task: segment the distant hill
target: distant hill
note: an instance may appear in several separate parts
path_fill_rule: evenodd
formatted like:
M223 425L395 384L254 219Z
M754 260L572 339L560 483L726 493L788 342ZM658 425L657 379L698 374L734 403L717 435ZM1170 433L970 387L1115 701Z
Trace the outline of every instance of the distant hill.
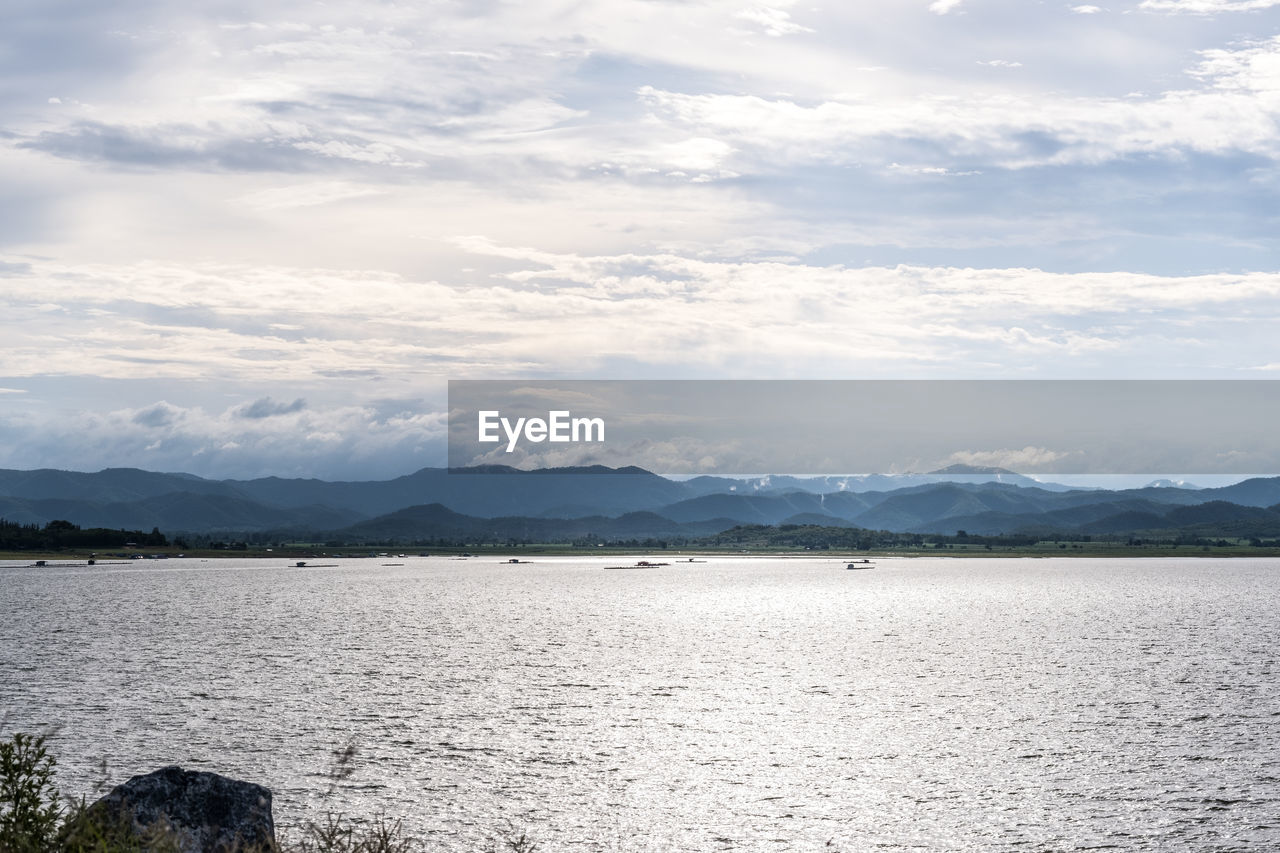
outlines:
M843 519L811 513L802 513L783 519L779 524L784 525L819 526L827 527L858 528L851 522Z
M456 540L538 542L561 542L592 537L605 540L700 538L734 527L735 521L718 519L682 524L652 513L636 512L613 518L594 516L570 519L533 518L524 516L512 517L482 518L457 513L440 504L410 507L333 532L332 537L345 542L427 542L433 540Z
M662 507L656 512L672 520L684 522L723 517L745 523L772 524L798 514L808 514L846 520L868 508L871 502L860 495L845 492L826 495L817 495L805 492L791 492L778 495L720 494L702 496Z
M900 491L890 496L865 513L855 516L851 519L864 528L900 531L913 531L926 528L930 523L952 518L975 515L986 512L999 512L1013 514L1031 513L1042 510L1052 505L1055 493L1009 485L985 484L980 486L952 483L943 483Z
M1202 487L1185 481L1174 481L1166 478L1158 479L1146 484L1146 488L1177 488L1197 490Z
M478 516L546 515L568 517L593 514L611 516L659 507L691 497L693 490L638 468L573 468L525 471L496 466L456 471L429 468L389 481L347 482L278 478L214 481L183 474L160 474L132 469L107 469L96 473L0 470L0 516L24 523L43 523L62 517L84 525L144 524L182 531L297 529L330 530L407 507L437 502L463 513Z
M178 492L124 502L102 502L53 498L32 500L16 498L0 498L0 517L14 523L43 525L54 520L68 520L80 526L114 529L149 529L157 527L168 533L189 533L246 532L274 530L315 531L347 526L363 518L360 513L321 506L290 508L269 507L246 499L221 495Z
M438 502L464 514L492 517L514 515L537 516L553 511L558 515L574 515L586 507L592 514L615 515L643 509L651 509L692 496L684 485L637 468L612 469L601 466L524 471L502 466L488 466L479 468L455 469L426 468L390 481L356 482L332 482L272 478L229 482L248 497L269 505L298 507L316 503L358 511L370 516L388 513L404 507Z
M238 490L232 481L213 481L187 474L160 473L131 468L112 468L92 473L44 469L27 471L0 469L0 497L13 497L31 500L64 499L104 503L124 503L176 493L204 494L243 498L252 497Z
M1199 490L1196 494L1204 501L1221 500L1245 506L1270 506L1280 503L1280 477L1253 478L1229 486Z
M971 534L990 535L1017 533L1084 530L1086 526L1117 514L1149 512L1159 517L1168 506L1140 499L1122 499L1082 504L1044 511L1016 513L1000 511L989 511L967 516L959 515L919 523L912 532L953 533L961 529Z
M1244 506L1218 501L1192 506L1170 506L1140 499L1128 499L1088 505L1050 512L1015 515L991 512L968 516L954 516L918 525L912 532L952 534L959 530L978 535L1053 533L1096 535L1158 535L1166 537L1188 536L1247 536L1272 537L1280 534L1280 514L1276 507L1266 508Z
M494 466L453 471L431 467L392 480L339 482L279 478L215 481L189 475L120 468L87 473L47 469L28 471L0 470L0 517L20 524L44 524L61 518L86 527L145 529L158 526L167 533L306 531L317 533L356 531L372 537L375 522L396 530L407 518L384 519L402 511L436 505L464 517L498 519L527 531L585 529L545 522L590 520L596 530L633 531L635 536L682 535L720 525L818 524L913 533L953 533L959 529L982 535L1035 531L1115 532L1161 529L1269 529L1268 508L1280 504L1280 477L1251 479L1228 487L1195 489L1158 485L1122 490L1054 488L1000 469L950 468L924 475L874 478L703 477L674 481L637 468L572 468L526 471ZM439 516L431 523L444 530L448 522ZM861 488L874 480L887 488Z

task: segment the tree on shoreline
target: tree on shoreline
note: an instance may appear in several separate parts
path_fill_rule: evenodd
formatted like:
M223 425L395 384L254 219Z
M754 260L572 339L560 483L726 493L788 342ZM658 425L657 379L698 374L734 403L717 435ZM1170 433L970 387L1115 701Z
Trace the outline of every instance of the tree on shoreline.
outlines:
M149 533L138 530L95 528L84 529L68 521L59 519L48 522L43 528L36 524L23 525L0 518L0 550L59 550L65 548L123 548L131 546L162 547L169 544L167 537L156 527Z

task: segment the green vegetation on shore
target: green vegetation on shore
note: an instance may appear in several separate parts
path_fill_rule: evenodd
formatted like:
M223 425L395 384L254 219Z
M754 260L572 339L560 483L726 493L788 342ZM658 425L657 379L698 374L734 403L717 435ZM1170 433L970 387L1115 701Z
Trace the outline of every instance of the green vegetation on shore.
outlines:
M898 532L819 524L741 524L704 536L605 536L590 532L560 539L522 537L498 530L430 536L348 540L332 538L332 534L307 535L254 533L222 538L196 534L170 537L155 528L149 533L136 530L85 529L61 519L42 526L17 524L0 519L0 560L137 559L182 556L209 559L219 557L255 557L294 560L318 557L392 557L398 555L461 555L470 553L580 556L644 553L716 555L783 555L868 556L1280 556L1280 538L1241 534L1214 528L1099 534L1051 531L981 535L958 530L951 534Z
M489 558L505 562L509 557L610 557L652 553L676 561L693 556L827 557L837 559L860 557L1125 557L1280 557L1280 544L1269 540L1253 545L1247 540L1188 541L1073 539L1068 536L1021 543L984 543L956 541L955 537L928 537L929 541L894 545L881 544L861 549L841 545L805 546L763 537L716 544L640 541L594 546L560 543L464 543L421 550L394 545L378 549L367 546L336 547L326 543L290 542L236 549L177 549L173 547L140 549L138 553L145 559L181 557L206 560L229 559L258 559L266 565L315 560L322 557L344 559L362 558L377 562L420 556ZM76 548L53 551L0 551L0 561L83 561L95 553ZM124 559L126 555L97 554L99 566Z
M779 525L741 525L704 540L710 546L728 549L814 551L858 554L983 555L1095 556L1124 555L1129 556L1211 554L1223 556L1280 556L1280 540L1236 537L1207 537L1190 534L1139 536L1099 536L1062 533L979 535L960 530L951 535L935 533L901 533L808 525L783 524Z
M35 524L21 525L0 518L0 551L39 551L54 552L66 549L144 547L163 547L169 545L169 539L155 527L149 534L138 530L115 530L103 528L84 529L66 520L50 521L42 527Z

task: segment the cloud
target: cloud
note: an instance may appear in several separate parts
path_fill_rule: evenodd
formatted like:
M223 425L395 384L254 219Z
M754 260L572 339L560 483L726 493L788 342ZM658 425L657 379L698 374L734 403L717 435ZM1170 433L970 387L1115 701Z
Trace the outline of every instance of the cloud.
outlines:
M963 450L952 453L939 468L954 464L970 465L977 467L997 467L1015 471L1032 471L1043 470L1054 463L1080 454L1075 451L1057 451L1042 447L1028 446L1019 449L1011 449L1005 448L987 451L979 451Z
M1104 10L1102 8L1094 5L1080 5L1071 7L1071 11L1077 14L1091 15L1100 13Z
M277 402L269 397L264 397L233 410L237 417L249 419L260 419L299 412L307 408L307 402L302 398L297 398L291 403L285 403Z
M77 42L59 48L79 55L89 43L128 44L141 67L127 76L131 96L123 100L109 82L76 77L77 106L15 128L21 148L69 159L106 163L125 169L306 172L342 165L375 170L417 168L460 157L459 139L469 140L468 156L492 156L518 135L539 132L587 114L560 103L541 88L548 79L572 69L587 53L580 41L546 27L547 40L515 23L510 44L491 45L495 30L468 31L477 14L438 10L369 16L357 3L336 2L319 11L288 2L256 12L253 24L186 19L161 38L144 31L147 16L127 17L90 35L72 28Z
M163 401L146 407L80 412L71 423L65 418L44 419L29 413L0 417L0 467L30 468L44 466L78 470L98 470L104 467L131 466L220 477L315 476L363 480L399 476L416 467L444 464L445 413L423 404L386 413L373 406L331 406L314 412L300 411L296 422L273 418L245 419L237 406L215 413L200 406L177 406Z
M904 144L930 144L954 158L1003 165L1088 163L1135 154L1238 150L1274 156L1276 110L1261 90L1224 92L1211 81L1136 101L1079 92L1074 67L1063 67L1053 50L1038 50L1050 92L970 86L955 76L952 48L936 49L937 75L895 66L883 85L836 98L829 81L858 78L858 68L885 67L880 54L861 47L853 56L835 48L864 27L858 18L836 14L809 50L792 49L782 37L748 51L720 44L729 36L705 29L728 16L776 37L812 31L791 20L790 3L772 2L734 8L719 4L623 4L632 33L586 3L563 20L567 31L536 24L536 2L525 16L513 7L493 7L481 20L520 35L499 43L473 19L443 10L430 37L397 19L410 11L391 12L383 27L345 3L332 4L314 20L265 15L263 21L193 31L164 57L176 65L146 79L145 110L132 101L83 108L15 125L18 149L127 169L325 175L294 188L258 188L240 197L258 209L282 211L386 192L385 184L461 179L495 187L528 186L532 179L609 175L644 181L650 172L706 181L794 168L815 161L847 163L890 158ZM620 87L615 75L591 73L600 57L635 57L644 69L670 61L670 71L639 73L639 85ZM713 141L734 154L696 172L681 164L689 140ZM668 56L657 34L674 28L699 44L698 56ZM896 44L908 24L891 19L876 28ZM798 84L797 95L781 96L771 85L779 74ZM928 7L940 15L958 10L959 0L941 0ZM1017 68L1015 59L976 60L983 67ZM975 44L971 52L1009 42L995 38Z
M182 411L166 402L162 401L152 406L134 413L130 419L132 423L149 428L159 428L171 426L181 417Z
M755 24L767 35L771 37L778 37L803 33L812 33L812 29L798 24L791 20L789 12L779 8L763 5L756 5L742 10L735 14L735 18Z
M938 96L887 104L874 101L827 101L809 106L792 100L751 95L694 95L645 87L640 94L656 113L681 131L721 140L742 154L727 161L725 167L746 173L764 170L769 163L828 162L846 163L891 156L905 145L924 140L953 160L1019 169L1038 166L1095 165L1113 159L1146 155L1172 156L1193 152L1223 155L1239 152L1271 159L1280 158L1280 138L1275 134L1280 108L1272 94L1280 85L1280 36L1228 50L1207 50L1189 75L1202 85L1146 98L1091 98L1007 93L981 100Z
M241 171L295 171L307 168L307 161L293 150L306 150L299 145L289 146L288 140L250 139L223 133L215 134L201 126L172 126L153 128L135 128L98 122L80 121L65 130L43 131L31 138L18 143L17 148L41 152L68 159L110 163L122 167L140 169L207 169Z
M1195 225L1198 247L1220 246L1196 268L1262 266L1262 257L1228 247L1255 201L1241 199L1274 159L1277 141L1269 43L1223 47L1220 33L1168 44L1131 26L1140 16L1108 16L1087 70L1078 66L1080 35L1037 26L1047 7L1026 22L987 20L988 5L953 7L945 29L982 18L983 27L947 42L921 28L920 13L885 1L822 10L781 1L581 4L549 11L544 3L378 7L339 0L319 6L286 2L243 18L196 19L165 27L161 9L139 9L73 28L77 50L120 51L120 61L64 90L61 77L32 89L65 100L55 111L42 102L12 111L0 167L15 189L0 206L0 239L31 253L56 257L64 246L82 260L219 258L263 265L380 268L421 275L448 275L454 259L436 250L447 235L483 229L500 240L592 254L639 249L734 254L825 252L846 261L1054 265L1062 256L941 254L998 241L1039 246L1055 212L1062 227L1051 243L1083 246L1101 234L1105 266L1150 269L1154 259L1181 268L1160 246L1131 252L1132 235L1167 234L1170 203L1219 221ZM897 163L922 175L982 175L982 180L903 183ZM1216 63L1253 61L1245 87L1211 70ZM998 171L1052 169L1026 178L1048 191L1035 194ZM1013 74L1010 43L1037 60ZM1133 99L1118 95L1164 82L1165 92ZM926 252L863 251L863 247L926 247ZM802 23L814 31L800 38L781 32ZM1179 77L1197 48L1209 51ZM770 25L782 37L758 37ZM1224 200L1203 205L1202 192Z
M889 164L888 170L895 173L911 175L940 176L970 176L982 174L976 170L961 171L957 172L942 166L921 166L900 164L896 162Z
M624 374L780 378L864 371L886 376L961 369L984 376L1024 370L1034 375L1114 373L1114 365L1140 358L1165 370L1232 372L1270 361L1271 341L1261 326L1280 318L1280 273L1161 276L1122 272L1065 274L1029 268L849 267L780 260L719 261L669 253L585 255L507 246L472 237L462 243L479 264L490 258L503 268L482 283L411 279L379 272L213 265L70 265L38 261L30 275L8 282L3 305L12 327L0 358L0 376L137 378L141 364L152 382L202 382L214 377L231 386L272 383L310 399L324 387L367 398L401 386L420 392L445 378L596 375L626 368ZM241 414L275 414L304 404L270 398L240 409ZM156 425L175 416L166 410L143 415ZM63 310L39 311L51 299Z
M384 195L386 191L377 187L365 186L343 181L317 181L273 187L244 195L238 200L250 207L266 211L326 205L349 200Z
M1143 0L1139 8L1157 11L1164 11L1176 13L1209 14L1221 12L1252 11L1270 8L1280 5L1280 0Z

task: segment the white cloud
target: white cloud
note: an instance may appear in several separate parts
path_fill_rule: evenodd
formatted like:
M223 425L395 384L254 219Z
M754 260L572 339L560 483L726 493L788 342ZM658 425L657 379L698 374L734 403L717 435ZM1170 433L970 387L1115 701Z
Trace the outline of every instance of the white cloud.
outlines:
M814 32L811 28L800 25L791 20L790 12L780 8L758 4L739 11L735 14L735 18L754 24L760 28L768 36L775 37Z
M1033 269L975 269L913 266L852 268L774 261L715 261L670 254L591 256L507 247L473 237L462 244L470 253L501 260L502 273L482 284L407 279L386 273L206 265L70 266L45 262L8 286L3 307L13 326L0 359L0 375L132 378L142 369L155 380L198 381L214 375L233 385L272 383L296 390L274 395L286 401L338 383L365 395L388 383L421 390L444 377L516 376L542 373L584 375L621 363L661 375L697 364L704 375L772 377L874 370L879 376L963 364L980 374L984 363L1041 374L1111 370L1098 361L1140 357L1167 370L1200 369L1205 347L1218 346L1221 371L1241 370L1264 361L1269 337L1243 335L1238 324L1280 317L1280 273L1170 277L1124 273L1056 274ZM110 322L87 320L89 309L110 307ZM65 310L48 314L36 308L54 298ZM1194 317L1196 343L1182 325Z
M1202 62L1190 72L1192 76L1210 85L1218 92L1252 96L1267 106L1273 123L1280 108L1276 102L1276 96L1280 91L1280 35L1270 39L1248 43L1233 49L1209 49L1201 52Z
M1071 7L1071 11L1077 14L1091 15L1100 13L1104 10L1102 8L1094 5L1080 5Z
M369 406L333 406L283 417L245 419L237 406L218 412L199 406L179 406L162 402L140 409L126 408L82 411L71 421L64 417L45 419L24 414L0 417L0 434L6 437L0 452L0 467L30 468L45 465L83 471L125 465L222 477L291 476L322 476L362 479L396 476L416 467L442 464L446 427L444 411L408 410L384 414Z
M1280 6L1280 0L1143 0L1139 8L1157 11L1165 11L1177 13L1210 14L1221 12L1254 11Z
M240 197L239 201L250 207L266 211L323 205L353 199L384 195L386 191L378 188L341 181L320 181L274 187L253 192Z
M406 6L384 6L373 16L360 4L338 0L322 7L288 2L257 13L263 20L181 28L171 42L143 41L125 99L119 87L86 91L100 104L69 115L57 110L15 113L14 139L0 143L0 169L16 181L28 179L57 205L55 216L24 218L47 240L24 248L56 257L63 242L87 259L225 257L269 263L421 268L403 234L410 222L417 237L456 227L588 254L642 247L743 245L763 234L835 232L852 219L870 244L895 216L877 206L916 198L885 199L852 186L835 210L780 223L781 208L808 203L798 187L821 167L880 174L896 163L944 174L984 173L977 196L941 205L911 204L930 213L894 230L924 234L964 227L942 222L947 212L985 203L989 177L1003 168L1096 169L1123 158L1276 154L1278 106L1267 94L1274 43L1226 49L1211 46L1190 78L1154 70L1119 91L1164 85L1163 94L1126 99L1081 82L1074 45L1034 39L1023 47L1037 62L1015 75L1016 59L999 58L1012 42L1003 31L957 44L922 42L919 13L895 12L887 0L838 10L803 7L813 37L764 39L729 33L738 13L777 23L799 7L787 2L652 3L576 4L549 16L546 4L494 4L468 15L447 4L429 14ZM1097 42L1139 69L1154 49L1151 40L1108 31ZM1253 54L1252 85L1226 85L1229 65ZM1023 211L1009 210L1007 228L1022 228ZM1159 50L1186 58L1192 48L1180 45ZM65 159L94 161L87 173ZM166 235L138 246L139 234Z
M632 168L619 174L641 181L643 167L663 173L686 168L662 159L691 135L688 128L646 121L642 104L625 103L625 90L669 92L672 98L737 97L796 107L801 118L785 154L834 147L852 160L879 155L871 147L875 134L913 138L915 130L961 157L971 150L1000 162L1043 162L1017 157L1019 135L1062 134L1067 162L1092 162L1120 152L1163 150L1157 142L1172 133L1171 149L1189 134L1188 124L1241 123L1244 151L1263 147L1247 136L1254 124L1274 117L1274 110L1245 98L1209 103L1202 92L1174 90L1126 111L1109 99L964 85L947 60L963 54L950 45L933 45L924 67L903 67L910 59L876 49L859 34L873 32L888 45L901 42L914 25L889 2L870 3L865 10L822 10L816 39L775 38L748 46L723 31L725 19L745 21L776 37L811 30L791 20L793 2L778 1L743 6L724 0L674 4L622 1L616 4L577 4L568 9L541 3L495 4L483 12L463 14L449 3L428 13L408 7L385 7L372 17L360 3L336 2L315 8L289 2L258 12L261 20L186 27L171 41L146 40L151 73L132 76L127 100L103 83L104 104L77 114L18 124L19 144L66 157L109 160L123 168L307 171L361 170L376 183L387 168L418 173L389 179L429 184L454 177L500 185L550 170L558 175L619 162ZM673 72L644 74L615 91L608 73L576 77L598 57L650 68L672 67ZM889 57L897 62L885 80L843 99L831 97L831 80L847 81L857 68L880 68ZM736 80L735 95L707 96L705 77ZM1160 0L1178 8L1243 8L1242 3ZM806 110L820 110L837 120L829 132L803 119ZM1059 91L1071 91L1078 74L1070 62L1058 69ZM795 98L780 98L765 83L797 83ZM928 7L938 15L956 11L960 0L939 0ZM752 174L746 161L719 166L725 173ZM1019 68L1013 59L979 60L988 67ZM314 183L356 184L349 176L336 174ZM259 203L288 209L291 199L264 197ZM723 100L723 112L745 111L744 104ZM1043 51L1046 63L1073 50ZM731 148L742 148L734 138L718 138ZM661 81L685 78L688 88Z
M1042 447L1027 446L1020 449L1002 449L987 451L977 451L963 450L952 453L939 468L954 464L970 465L980 467L997 467L1015 471L1030 470L1044 470L1045 466L1079 454L1071 451L1057 451Z
M323 143L306 141L293 143L293 147L299 150L317 153L325 157L351 160L360 163L401 166L412 165L404 160L392 145L380 143L357 144L343 141L331 140Z
M700 137L666 145L657 150L659 155L654 161L669 167L705 172L718 169L734 150L728 144L716 139Z
M956 171L940 166L925 166L900 164L895 162L888 165L889 172L912 175L937 176L972 176L982 174L978 170Z
M1239 152L1280 158L1280 101L1273 96L1280 88L1280 36L1269 40L1229 50L1204 50L1201 62L1189 73L1203 85L1142 99L1006 94L976 100L937 96L886 103L871 99L805 105L791 100L750 95L692 95L646 87L640 93L656 113L681 131L719 139L743 152L757 151L760 163L776 162L780 152L786 162L851 162L893 151L895 139L926 139L955 158L970 162L977 160L1009 168L1073 164L1096 164L1117 158L1143 154L1175 155L1181 152L1220 154ZM751 171L742 157L728 163L736 171Z

